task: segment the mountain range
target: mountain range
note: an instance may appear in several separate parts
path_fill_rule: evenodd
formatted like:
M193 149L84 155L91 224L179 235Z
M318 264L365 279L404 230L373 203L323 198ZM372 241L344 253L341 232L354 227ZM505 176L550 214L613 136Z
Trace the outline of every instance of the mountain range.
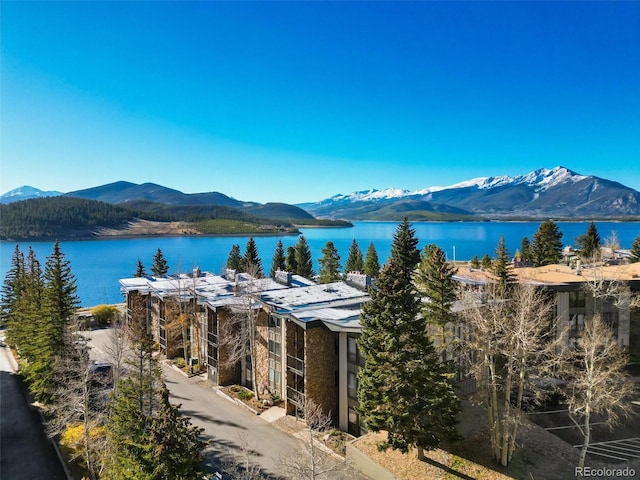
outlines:
M375 189L335 195L320 201L295 205L280 203L262 204L238 200L218 192L188 194L153 183L138 184L122 181L67 193L45 192L26 186L0 195L0 203L9 203L24 199L63 195L125 206L129 208L149 210L150 205L168 205L174 207L204 208L209 205L228 207L257 217L308 220L315 218L362 220L400 220L405 216L414 221L427 220L459 220L537 218L625 218L640 216L640 192L613 181L593 176L579 174L559 165L552 169L539 169L524 175L484 177L476 178L445 187L435 186L412 191L397 188Z
M561 166L550 169L539 169L525 175L511 176L480 177L445 187L433 187L412 191L394 188L354 192L346 195L340 194L318 202L298 205L316 217L335 218L347 218L353 220L397 220L406 215L411 220L464 219L481 217L491 219L522 218L623 218L640 216L640 193L617 182L593 176L582 175Z

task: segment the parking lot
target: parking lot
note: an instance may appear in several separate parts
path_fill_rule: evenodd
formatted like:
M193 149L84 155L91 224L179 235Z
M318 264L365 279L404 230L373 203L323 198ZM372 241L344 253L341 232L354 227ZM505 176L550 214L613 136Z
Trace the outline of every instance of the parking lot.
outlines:
M619 463L640 460L640 438L638 434L640 430L640 404L633 402L631 415L627 418L622 420L620 424L611 429L606 425L602 418L593 418L591 425L591 440L588 450L588 457L601 462L610 463ZM562 439L569 444L579 449L582 445L583 437L579 429L569 416L567 410L560 408L546 412L539 412L527 415L529 419L546 430Z

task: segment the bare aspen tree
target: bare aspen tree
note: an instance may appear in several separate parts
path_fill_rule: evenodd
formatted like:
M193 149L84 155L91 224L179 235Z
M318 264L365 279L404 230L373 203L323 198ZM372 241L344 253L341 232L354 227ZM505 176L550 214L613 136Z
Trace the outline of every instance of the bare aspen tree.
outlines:
M250 445L249 436L245 431L238 433L238 445L240 452L235 451L228 449L226 458L222 461L222 466L224 470L228 475L235 480L268 480L268 476L262 472L261 468L254 463L255 452Z
M281 455L280 462L284 472L292 478L303 480L312 480L346 478L342 476L348 471L346 462L335 457L328 448L321 444L318 438L331 427L331 417L322 411L322 408L310 399L306 399L303 410L306 426L301 435L302 443L298 451Z
M260 392L258 387L256 361L257 357L259 308L256 304L256 300L263 289L264 278L258 278L259 270L255 265L249 263L245 265L246 279L242 281L236 280L236 289L237 293L236 302L230 305L232 313L230 320L222 328L220 334L221 344L227 351L226 364L232 365L249 360L251 368L251 386L256 399L260 399Z
M105 351L108 357L108 361L112 364L112 373L114 389L114 393L116 393L118 384L125 365L125 357L127 353L127 326L121 315L117 315L112 321L108 336L108 342L105 347Z
M517 284L510 287L508 297L502 288L492 285L482 296L466 291L460 293L462 308L460 315L465 325L466 335L463 347L470 355L470 372L475 376L487 416L491 446L495 459L505 466L509 463L516 448L516 438L521 421L524 392L527 387L535 390L536 386L529 381L531 376L536 373L543 359L553 351L555 341L553 304L544 290L529 286Z
M579 467L583 467L591 438L591 427L595 416L611 427L619 423L621 419L630 413L631 404L629 400L633 391L633 387L624 371L628 360L626 352L620 347L614 337L613 332L602 319L599 313L585 321L581 337L573 348L565 349L557 360L557 374L559 378L565 379L567 383L564 390L570 417L583 436L583 441L580 454Z
M106 445L106 436L101 431L109 398L110 374L96 371L93 363L89 356L89 346L76 325L64 333L64 347L61 354L54 358L54 369L56 381L55 400L51 408L51 419L48 425L48 435L57 436L76 426L81 426L81 436L82 448L78 449L75 458L82 457L82 462L92 480L97 479L102 469L101 457Z

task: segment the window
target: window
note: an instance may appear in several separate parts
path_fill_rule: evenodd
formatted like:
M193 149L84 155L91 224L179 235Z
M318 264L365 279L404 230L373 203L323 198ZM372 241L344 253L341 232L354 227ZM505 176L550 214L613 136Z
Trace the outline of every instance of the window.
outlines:
M357 398L357 393L358 381L356 373L352 372L348 372L348 397L355 399Z
M584 308L586 304L585 297L585 291L579 291L575 292L569 292L569 308Z

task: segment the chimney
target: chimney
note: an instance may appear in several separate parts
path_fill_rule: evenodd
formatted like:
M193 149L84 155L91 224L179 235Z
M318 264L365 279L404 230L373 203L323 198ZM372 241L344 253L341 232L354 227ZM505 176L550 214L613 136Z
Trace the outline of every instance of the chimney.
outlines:
M346 283L354 287L365 291L367 287L372 285L372 279L370 276L356 272L347 273Z
M283 271L279 270L278 269L275 273L275 281L283 285L287 285L287 286L291 285L292 275L290 272Z

